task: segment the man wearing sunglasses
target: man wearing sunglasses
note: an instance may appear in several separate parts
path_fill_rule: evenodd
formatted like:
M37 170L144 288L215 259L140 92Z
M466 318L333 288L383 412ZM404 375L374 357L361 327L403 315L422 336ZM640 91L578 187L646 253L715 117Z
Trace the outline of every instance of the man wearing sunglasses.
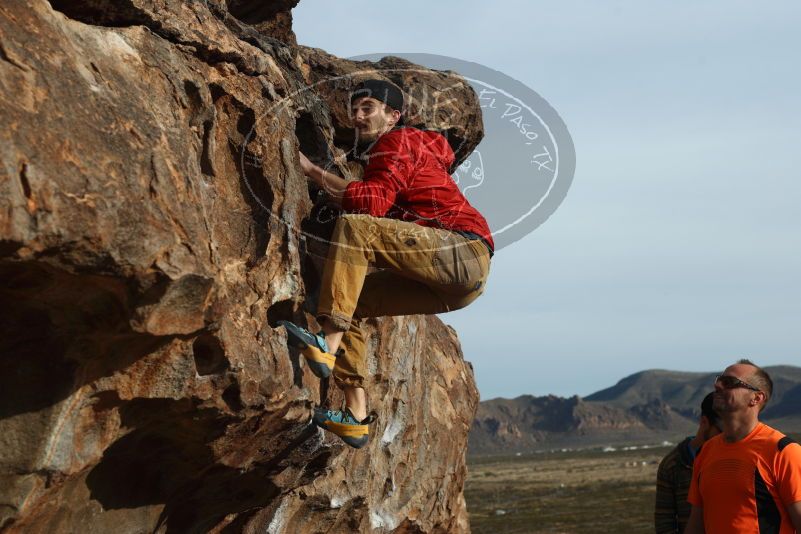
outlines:
M686 501L692 477L693 463L704 442L721 433L720 417L713 408L713 393L709 393L702 401L698 427L696 435L688 437L680 443L660 461L657 476L657 489L655 503L655 529L657 534L675 534L684 532L690 513L690 504Z
M771 397L773 389L772 381L766 372L748 360L741 360L716 377L713 407L720 414L723 432L705 444L695 462L688 500L693 505L686 533L691 534L768 533L785 534L801 533L801 445L783 434L759 421L759 415Z

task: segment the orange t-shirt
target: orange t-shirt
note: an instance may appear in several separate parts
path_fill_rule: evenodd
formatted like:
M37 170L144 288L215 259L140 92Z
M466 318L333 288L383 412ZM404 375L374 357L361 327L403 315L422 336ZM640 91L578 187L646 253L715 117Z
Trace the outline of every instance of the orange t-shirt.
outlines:
M759 423L750 434L738 442L728 443L719 435L706 442L694 463L693 476L688 498L689 503L702 508L706 533L740 533L773 532L780 534L794 534L795 530L786 509L790 504L801 501L801 445L763 423Z

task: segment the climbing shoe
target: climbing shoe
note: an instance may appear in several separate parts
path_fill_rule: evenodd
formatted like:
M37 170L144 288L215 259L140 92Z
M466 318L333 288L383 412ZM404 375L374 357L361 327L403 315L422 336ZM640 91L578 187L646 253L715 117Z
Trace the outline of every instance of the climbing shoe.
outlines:
M321 407L315 407L312 419L314 424L339 436L344 442L350 446L358 449L364 447L367 443L369 438L368 433L368 425L376 420L376 412L372 412L362 421L357 420L347 408L340 410L327 410Z
M284 326L287 331L289 345L298 349L305 358L312 372L317 376L324 379L330 376L335 363L336 356L330 353L325 338L322 332L315 334L288 321L279 321L278 324Z

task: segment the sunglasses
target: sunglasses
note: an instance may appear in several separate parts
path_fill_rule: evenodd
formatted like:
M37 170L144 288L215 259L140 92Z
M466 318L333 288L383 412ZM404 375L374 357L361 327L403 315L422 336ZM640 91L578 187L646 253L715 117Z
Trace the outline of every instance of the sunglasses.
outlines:
M715 379L715 384L719 384L725 389L745 388L757 392L761 392L761 390L733 376L727 375L717 375Z

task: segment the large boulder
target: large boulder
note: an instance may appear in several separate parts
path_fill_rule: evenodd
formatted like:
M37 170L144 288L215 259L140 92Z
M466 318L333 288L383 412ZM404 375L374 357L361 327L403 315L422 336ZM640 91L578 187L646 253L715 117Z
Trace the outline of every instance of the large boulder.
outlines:
M455 333L434 317L385 318L369 321L369 403L380 414L367 449L356 452L308 424L312 404L339 404L340 392L315 378L287 344L278 320L313 321L308 311L320 273L309 253L314 202L297 160L301 138L311 157L323 161L341 152L329 94L308 88L317 64L296 45L289 23L294 2L128 0L6 0L0 12L0 308L0 530L6 532L468 532L464 495L466 437L479 399L470 366L463 359ZM451 128L476 144L482 135L475 95ZM431 83L464 83L455 73L430 73Z

